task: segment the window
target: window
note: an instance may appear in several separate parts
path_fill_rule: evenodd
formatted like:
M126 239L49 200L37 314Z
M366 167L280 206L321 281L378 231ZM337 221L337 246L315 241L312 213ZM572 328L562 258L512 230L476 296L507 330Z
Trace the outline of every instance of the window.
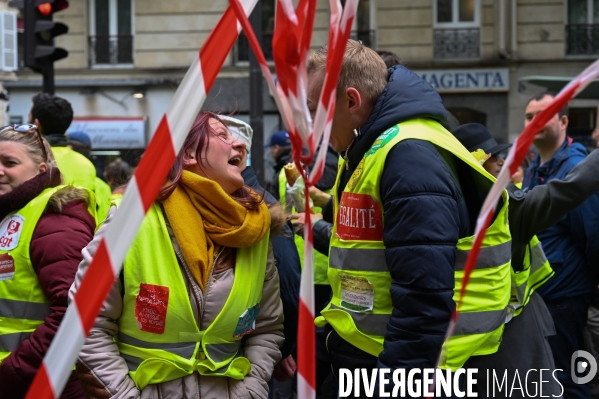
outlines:
M105 65L129 65L133 63L132 6L132 0L90 0L90 19L91 23L90 50L91 57L90 62L92 66Z
M16 13L9 11L2 11L0 14L0 71L5 71L9 72L17 70L18 65L17 33L17 22Z
M480 0L435 0L434 5L434 55L436 59L461 59L478 58L480 51Z
M567 131L569 136L573 138L577 142L582 143L590 152L595 148L595 144L591 136L592 132L596 125L597 115L597 108L570 108L568 117L569 121Z
M566 53L569 55L588 55L599 54L599 0L567 0L567 7L566 44Z
M479 27L479 0L436 0L435 25L437 27Z
M267 61L273 61L272 52L272 42L274 29L275 13L275 0L262 0L260 3L262 11L262 50ZM241 31L237 42L237 62L249 62L249 55L252 50L246 37L243 31Z

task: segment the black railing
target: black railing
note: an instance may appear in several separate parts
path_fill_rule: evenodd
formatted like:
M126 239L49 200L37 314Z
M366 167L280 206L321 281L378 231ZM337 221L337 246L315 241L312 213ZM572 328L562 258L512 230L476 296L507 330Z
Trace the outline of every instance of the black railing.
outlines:
M354 40L358 40L362 42L366 46L372 48L376 48L376 30L358 30L350 32L350 38Z
M238 39L237 44L237 61L245 62L249 61L249 57L250 51L252 51L247 38L243 32L241 32ZM262 50L267 61L272 61L272 46L273 32L262 32Z
M454 28L452 29L434 29L434 59L475 59L480 57L480 28Z
M91 65L105 65L128 64L133 64L133 35L98 35L96 36L90 36L90 61Z
M566 25L566 54L571 55L594 55L599 54L599 24L573 24L571 25Z

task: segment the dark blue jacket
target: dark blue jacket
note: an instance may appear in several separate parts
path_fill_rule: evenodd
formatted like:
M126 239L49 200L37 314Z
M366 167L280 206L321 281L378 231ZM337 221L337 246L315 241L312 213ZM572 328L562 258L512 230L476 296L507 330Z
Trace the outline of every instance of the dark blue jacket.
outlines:
M597 283L592 274L592 268L596 269L599 252L599 193L596 193L553 226L538 234L545 253L555 273L553 277L538 290L545 301L593 293L596 288ZM562 180L574 167L586 157L587 152L581 144L572 142L571 138L567 138L552 159L540 166L540 156L538 155L526 172L523 184L524 189L530 189L554 179Z
M292 353L295 357L295 352L297 340L299 296L301 275L301 269L300 260L293 236L293 232L289 226L285 225L284 230L281 234L271 237L271 241L277 269L279 275L281 300L283 305L285 341L281 350L283 359ZM242 176L246 185L260 192L264 191L265 195L265 200L267 204L272 204L277 202L270 193L266 192L259 184L255 172L250 165L242 172Z
M393 280L390 291L394 309L387 327L383 352L379 355L377 367L402 368L430 368L435 367L455 304L453 299L456 246L458 239L472 234L469 212L475 217L484 198L476 193L476 206L469 210L463 197L457 180L438 149L427 141L410 139L400 142L388 153L380 183L380 195L384 211L384 240L386 260ZM405 67L397 66L391 69L388 84L376 102L367 122L360 128L360 135L348 152L349 170L342 171L339 195L365 153L381 133L397 123L416 118L427 118L440 122L445 119L446 112L439 94L426 82ZM365 367L357 362L344 367ZM462 189L468 190L469 186L462 184Z

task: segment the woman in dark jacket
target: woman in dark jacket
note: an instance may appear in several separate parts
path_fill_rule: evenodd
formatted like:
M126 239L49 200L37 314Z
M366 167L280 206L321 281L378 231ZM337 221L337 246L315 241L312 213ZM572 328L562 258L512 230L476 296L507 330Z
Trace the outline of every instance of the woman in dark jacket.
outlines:
M82 257L81 250L92 240L96 222L88 210L88 191L70 186L61 186L61 176L53 158L49 145L41 138L34 125L18 125L0 129L0 237L0 396L10 398L20 398L25 396L59 326L67 308L68 292ZM61 398L82 398L86 397L76 377L72 374Z

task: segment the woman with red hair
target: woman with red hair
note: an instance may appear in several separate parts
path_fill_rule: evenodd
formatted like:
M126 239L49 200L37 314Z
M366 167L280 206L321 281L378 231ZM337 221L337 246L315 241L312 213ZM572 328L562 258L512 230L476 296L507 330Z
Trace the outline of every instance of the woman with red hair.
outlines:
M80 380L89 396L100 398L267 398L267 383L281 355L279 349L283 342L282 309L279 294L279 282L269 242L269 234L281 228L286 220L280 207L268 208L260 194L245 186L241 173L245 144L232 135L216 114L202 111L196 119L160 193L159 198L151 207L125 260L123 270L107 299L81 352L78 367ZM70 294L74 295L107 227L112 221L116 207L112 207L105 223L89 246L82 251L84 256Z

